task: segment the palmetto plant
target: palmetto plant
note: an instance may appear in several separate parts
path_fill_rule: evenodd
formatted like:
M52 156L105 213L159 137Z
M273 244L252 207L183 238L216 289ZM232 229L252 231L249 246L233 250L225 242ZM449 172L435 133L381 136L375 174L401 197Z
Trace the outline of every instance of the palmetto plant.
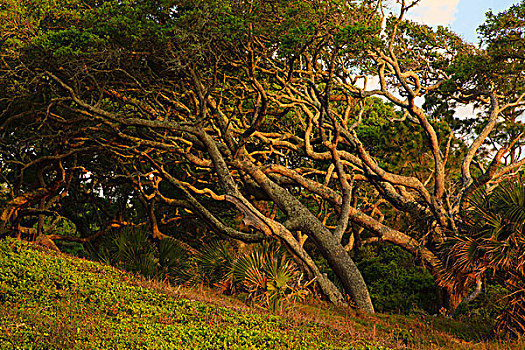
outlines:
M184 282L192 278L192 271L193 267L191 259L188 252L175 239L167 238L163 239L156 244L152 241L150 232L144 227L126 227L126 228L115 230L101 240L96 248L92 247L92 254L98 259L108 264L116 266L149 277L166 278L176 282Z
M209 284L216 285L222 285L225 290L231 288L231 275L233 263L237 259L238 255L237 251L229 244L223 241L219 242L218 241L205 245L200 249L195 257L196 271L199 279Z
M507 297L508 305L504 312L497 319L496 331L502 333L525 334L525 186L520 178L502 184L489 193L482 191L475 194L471 200L471 208L465 217L464 224L459 234L447 242L443 250L446 263L445 277L444 282L451 284L460 293L464 293L474 280L480 281L481 277L490 273L496 280L507 288L511 292Z
M158 275L162 278L167 278L177 283L186 282L194 278L194 266L192 257L186 249L176 240L169 238L163 238L158 245Z
M150 235L146 229L139 227L126 227L126 228L114 230L99 242L98 250L95 254L99 260L111 265L117 266L126 270L138 273L145 276L154 276L156 272L156 254L154 246L148 240Z
M203 276L203 280L222 288L224 292L246 292L249 300L256 305L267 309L273 312L281 311L284 299L299 299L305 296L307 285L298 285L299 270L280 246L272 243L265 243L247 247L240 251L229 245L222 242L217 242L204 247L196 258L197 269Z
M282 310L282 300L293 290L289 285L296 276L298 271L294 263L289 259L281 248L271 244L264 244L259 246L250 253L242 256L233 264L232 275L234 284L237 284L244 288L248 293L249 298L259 305L265 307L274 312Z

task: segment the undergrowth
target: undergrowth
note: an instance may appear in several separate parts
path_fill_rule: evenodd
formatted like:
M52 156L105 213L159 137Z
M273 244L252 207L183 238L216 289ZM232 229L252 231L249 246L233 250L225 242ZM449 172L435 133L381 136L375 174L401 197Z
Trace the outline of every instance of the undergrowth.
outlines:
M133 275L111 267L61 254L35 249L29 244L10 239L0 241L0 349L39 349L368 349L385 349L377 345L356 343L351 338L335 335L332 330L315 323L306 323L297 327L282 317L261 313L247 314L210 304L184 299L179 299L137 285Z
M409 349L523 349L525 344L519 341L487 341L479 336L477 330L467 323L454 321L440 316L366 315L347 308L338 308L319 301L294 304L279 316L251 308L235 299L229 299L215 292L173 286L158 280L147 279L101 264L46 250L37 246L11 239L0 240L0 349L345 349L368 350Z

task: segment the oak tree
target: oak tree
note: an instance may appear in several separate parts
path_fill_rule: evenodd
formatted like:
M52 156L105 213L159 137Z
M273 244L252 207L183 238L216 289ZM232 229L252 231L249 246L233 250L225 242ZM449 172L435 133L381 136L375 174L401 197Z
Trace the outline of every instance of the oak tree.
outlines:
M441 244L458 229L473 193L480 187L490 187L520 171L525 161L520 152L523 136L520 118L524 108L523 55L523 2L500 16L490 16L481 30L483 47L470 46L448 30L405 21L404 16L418 1L399 0L399 13L389 16L381 1L366 0L272 1L88 1L68 0L61 5L45 0L28 2L11 1L2 8L2 90L0 131L3 136L1 154L12 197L2 210L2 227L15 226L16 218L33 213L43 218L55 204L68 198L74 177L78 188L85 185L78 173L79 163L87 172L125 181L133 190L127 194L141 201L154 237L165 237L164 224L181 217L183 210L197 216L220 235L251 242L271 238L280 240L332 303L344 303L344 296L318 267L306 242L313 242L358 308L374 312L364 280L348 253L356 243L377 239L392 242L420 257L438 279L443 265L437 253ZM454 109L461 105L475 104L478 118L469 122L455 118ZM231 211L243 216L244 227L231 225ZM36 174L30 185L21 175L29 169ZM451 295L451 307L458 303L460 295ZM408 218L409 224L400 223L399 218Z

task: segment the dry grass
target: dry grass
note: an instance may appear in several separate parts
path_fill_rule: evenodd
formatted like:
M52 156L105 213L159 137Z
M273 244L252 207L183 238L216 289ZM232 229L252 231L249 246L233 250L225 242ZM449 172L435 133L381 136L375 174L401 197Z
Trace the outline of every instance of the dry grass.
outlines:
M442 316L415 315L411 316L380 314L368 315L349 308L336 307L321 300L316 296L312 296L305 302L287 304L286 309L279 315L286 320L285 327L291 330L306 325L315 325L324 333L328 334L331 339L349 341L355 345L377 344L393 349L439 349L514 350L525 349L525 342L517 340L484 339L479 335L479 331L474 326L455 321ZM127 273L116 278L125 278L127 283L145 288L178 299L187 299L206 303L222 308L230 309L244 313L269 314L266 310L248 305L237 297L224 295L217 289L210 288L203 285L174 285L166 281L145 278L140 276L132 276ZM93 268L94 273L105 273L103 269ZM52 255L62 255L55 252L46 252Z
M427 349L476 350L512 350L525 349L525 343L518 340L483 339L476 332L473 326L452 320L442 316L415 315L411 316L382 314L369 315L350 308L337 307L312 296L307 302L288 304L286 310L279 315L288 320L290 328L306 324L316 324L327 329L332 337L345 339L352 338L355 344L365 344L376 343L392 349L406 349L423 350ZM195 286L172 285L168 282L137 277L135 284L175 297L199 301L247 313L267 313L267 311L248 305L236 297L224 295L218 290L201 285Z

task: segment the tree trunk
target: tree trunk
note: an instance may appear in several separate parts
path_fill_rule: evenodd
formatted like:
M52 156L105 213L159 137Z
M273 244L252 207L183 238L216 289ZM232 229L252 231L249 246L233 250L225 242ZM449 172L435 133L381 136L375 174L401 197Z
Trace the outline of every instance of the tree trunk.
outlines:
M367 287L361 274L341 243L299 200L284 188L279 186L264 174L260 168L241 155L241 160L230 160L230 164L234 164L237 168L249 174L252 178L261 188L287 215L289 223L297 223L295 229L302 230L311 236L319 249L343 285L345 292L349 294L358 308L372 314L374 310ZM227 193L225 199L235 204L245 215L245 219L269 236L278 235L279 231L289 231L293 230L261 214L240 192L216 143L205 131L201 129L198 133L200 139L206 147L211 158L223 189Z
M313 239L323 256L328 262L331 268L342 284L345 291L352 299L358 308L370 313L374 313L373 305L365 282L359 270L347 252L339 241L332 234L310 211L303 207L299 212L294 213L293 217L296 218L290 223L295 227L299 228Z
M471 293L461 300L461 302L452 309L449 310L449 316L454 319L461 307L466 305L477 298L481 292L482 290L482 279L480 275L479 274L476 278L476 284L475 288Z
M293 254L292 255L299 265L307 268L312 275L316 278L316 281L322 292L328 299L332 303L336 305L342 305L346 304L345 300L339 289L334 284L327 276L321 273L318 267L306 251L293 236L288 230L288 234L280 234L279 238L283 240L289 249Z
M372 304L366 284L361 274L355 264L342 245L337 239L298 199L285 189L279 186L268 178L260 169L247 160L240 164L243 170L247 172L268 195L287 215L288 219L284 226L291 230L301 230L313 239L316 245L329 264L336 275L343 285L345 291L352 299L355 303L357 308L370 313L375 312Z
M299 242L285 226L278 222L255 212L256 208L251 208L238 198L227 195L224 198L236 206L244 216L243 220L246 225L254 227L268 236L276 237L286 244L287 248L293 253L292 255L299 265L306 267L316 280L323 294L333 303L337 305L341 305L345 304L345 299L339 290L327 276L322 274L313 260Z

